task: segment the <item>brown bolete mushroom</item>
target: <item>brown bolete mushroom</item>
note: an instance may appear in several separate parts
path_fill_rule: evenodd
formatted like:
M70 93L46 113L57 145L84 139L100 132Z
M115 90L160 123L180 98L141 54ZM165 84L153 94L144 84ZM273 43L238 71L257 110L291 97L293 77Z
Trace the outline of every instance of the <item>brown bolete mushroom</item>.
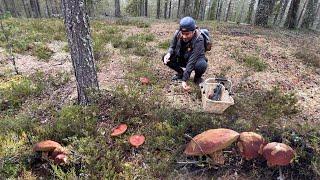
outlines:
M265 146L264 147L262 151L264 157L267 161L268 166L271 167L278 165L279 166L285 166L291 163L294 157L294 150L289 146L285 144L276 142L273 142L269 143Z
M48 140L44 140L46 141L42 141L38 143L35 146L34 144L33 151L37 152L38 151L44 152L48 152L52 151L57 148L62 148L62 146L58 143L54 141Z
M118 136L124 133L127 129L127 125L125 124L121 124L119 125L115 128L113 128L111 135L112 136Z
M259 156L259 150L266 144L264 138L260 135L256 133L252 132L241 132L239 138L237 145L239 149L240 153L246 160L250 160Z
M142 85L148 85L150 82L150 80L146 77L140 77L140 81Z
M220 164L224 164L224 159L223 154L220 150L224 149L229 146L235 141L239 138L239 133L229 129L220 128L218 129L211 129L199 134L192 139L188 144L184 152L187 155L191 155L195 156L202 155L210 155L211 158L215 163Z
M145 139L146 138L142 135L132 135L134 136L130 136L129 141L131 145L137 148L144 143Z
M239 136L239 133L229 129L220 128L218 129L212 129L205 131L202 133L194 137L192 141L190 141L186 148L184 152L187 155L193 155L197 156L199 155L210 154L217 151L221 150L227 147L233 143L235 141L236 141Z

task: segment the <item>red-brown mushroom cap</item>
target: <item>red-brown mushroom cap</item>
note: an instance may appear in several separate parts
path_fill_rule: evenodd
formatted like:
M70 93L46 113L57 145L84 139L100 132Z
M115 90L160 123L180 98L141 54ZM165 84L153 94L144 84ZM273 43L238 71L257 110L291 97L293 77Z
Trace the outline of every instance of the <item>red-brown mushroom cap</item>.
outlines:
M131 145L137 148L144 143L145 139L146 138L142 135L132 135L134 136L130 136L129 141Z
M188 144L184 152L187 155L196 155L211 154L214 152L221 150L227 147L233 143L235 141L236 141L239 136L239 133L229 129L219 128L221 129L211 129L199 134L192 139Z
M44 140L46 141L42 141L38 143L35 146L34 144L33 151L52 151L57 148L62 148L62 146L58 143L54 141L48 140Z
M147 77L140 77L140 81L142 84L143 85L147 85L151 82L150 81Z
M111 136L118 136L124 133L127 129L127 125L125 124L121 124L119 125L115 128L113 128Z
M281 166L285 166L292 162L292 161L294 157L294 150L289 146L285 144L276 142L270 142L272 143L268 143L263 149L263 155L264 157L267 161L268 166L270 167L278 165Z
M237 144L240 151L240 153L246 160L250 160L259 156L259 150L266 144L264 138L260 135L253 132L243 132L241 133Z
M62 147L61 148L57 147L59 148L55 148L52 152L50 156L51 159L54 159L57 155L62 154L63 154L67 155L68 153L66 149Z

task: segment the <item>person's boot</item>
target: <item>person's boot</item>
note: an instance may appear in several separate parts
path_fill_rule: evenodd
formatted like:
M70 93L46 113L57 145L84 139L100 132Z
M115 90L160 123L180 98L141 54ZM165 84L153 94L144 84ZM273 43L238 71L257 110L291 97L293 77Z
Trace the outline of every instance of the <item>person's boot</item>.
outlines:
M183 76L183 74L176 74L170 79L173 81L182 80Z
M194 83L198 85L204 81L204 79L200 77L195 77L194 79Z

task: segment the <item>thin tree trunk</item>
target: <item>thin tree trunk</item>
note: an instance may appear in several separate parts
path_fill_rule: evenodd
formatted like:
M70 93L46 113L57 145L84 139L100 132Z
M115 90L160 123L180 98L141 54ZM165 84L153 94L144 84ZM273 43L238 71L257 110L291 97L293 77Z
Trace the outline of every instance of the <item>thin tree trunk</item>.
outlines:
M271 13L273 9L274 4L273 0L261 0L258 5L258 8L256 14L255 25L266 26L268 25L268 20Z
M181 4L181 0L178 0L178 5L177 14L177 18L180 18L180 10Z
M159 19L160 19L160 7L161 5L160 0L157 0L157 14L156 18Z
M42 17L41 12L39 1L40 0L36 0L35 2L36 6L36 10L39 18L40 17L41 18Z
M200 20L204 20L205 16L206 8L207 0L201 0L200 16Z
M255 0L255 2L252 16L251 20L251 24L255 24L255 21L258 8L258 5L261 0Z
M167 19L167 14L168 6L168 2L169 1L165 0L164 9L164 18Z
M298 8L299 8L300 0L293 0L292 3L292 4L288 13L288 17L287 24L288 28L292 29L296 27L297 27L296 19Z
M244 12L245 0L242 1L242 6L241 7L239 16L237 20L237 23L241 23L243 14Z
M144 16L147 17L148 17L148 0L145 0L144 11Z
M51 15L50 8L49 7L48 0L45 0L46 6L47 17L48 16L50 19Z
M313 23L312 29L315 30L317 30L317 28L320 23L320 0L318 1L317 10L316 17Z
M172 0L170 0L169 3L169 11L168 18L171 18L171 12L172 4Z
M22 0L23 7L27 18L31 17L30 16L30 13L27 8L27 6L25 2L25 0Z
M316 9L315 0L309 0L307 5L306 8L306 12L303 18L302 27L307 28L308 28L312 27L313 21L314 23L314 19L316 15Z
M115 17L120 17L121 16L120 5L120 0L115 0Z
M4 4L4 11L9 11L8 6L8 2L7 4L6 0L3 0Z
M99 91L96 68L94 60L92 44L92 40L90 36L89 18L83 5L85 0L62 0L62 7L65 20L64 21L67 32L68 42L69 44L71 57L76 79L77 83L78 101L79 105L87 105L92 103L93 99L92 95Z
M291 6L292 2L292 0L289 0L287 5L283 16L281 20L280 27L284 27L285 24L287 20L289 10Z
M249 7L249 8L247 16L246 21L249 25L252 21L251 18L252 18L253 10L254 10L255 0L251 0Z

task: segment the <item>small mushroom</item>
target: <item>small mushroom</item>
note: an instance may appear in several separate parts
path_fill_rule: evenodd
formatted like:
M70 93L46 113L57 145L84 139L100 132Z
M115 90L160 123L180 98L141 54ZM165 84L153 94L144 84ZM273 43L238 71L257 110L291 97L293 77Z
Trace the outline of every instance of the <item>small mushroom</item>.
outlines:
M140 81L142 85L148 85L150 82L150 80L146 77L140 77Z
M239 138L239 133L229 129L219 128L221 129L211 129L199 134L192 139L188 144L184 152L187 155L191 155L195 156L207 154L211 154L215 152L223 149L229 146L235 141Z
M130 136L129 141L131 145L137 148L144 143L145 139L146 138L142 135L132 135L134 136Z
M67 163L67 155L63 154L59 154L55 157L54 158L54 163L58 165L59 165Z
M253 132L243 132L241 133L237 144L240 151L240 153L246 160L250 160L259 156L259 150L266 144L264 138L260 135Z
M272 142L270 143L269 143L264 147L262 152L264 157L267 161L268 166L271 167L278 165L279 166L285 166L291 163L294 157L294 150L289 146L285 144L276 142Z
M115 128L113 128L111 136L118 136L124 133L127 129L127 125L125 124L121 124L119 125Z
M62 148L62 146L58 143L54 141L48 140L44 140L46 141L42 141L38 143L33 147L33 151L37 152L38 151L44 152L48 152L52 151L57 148Z

